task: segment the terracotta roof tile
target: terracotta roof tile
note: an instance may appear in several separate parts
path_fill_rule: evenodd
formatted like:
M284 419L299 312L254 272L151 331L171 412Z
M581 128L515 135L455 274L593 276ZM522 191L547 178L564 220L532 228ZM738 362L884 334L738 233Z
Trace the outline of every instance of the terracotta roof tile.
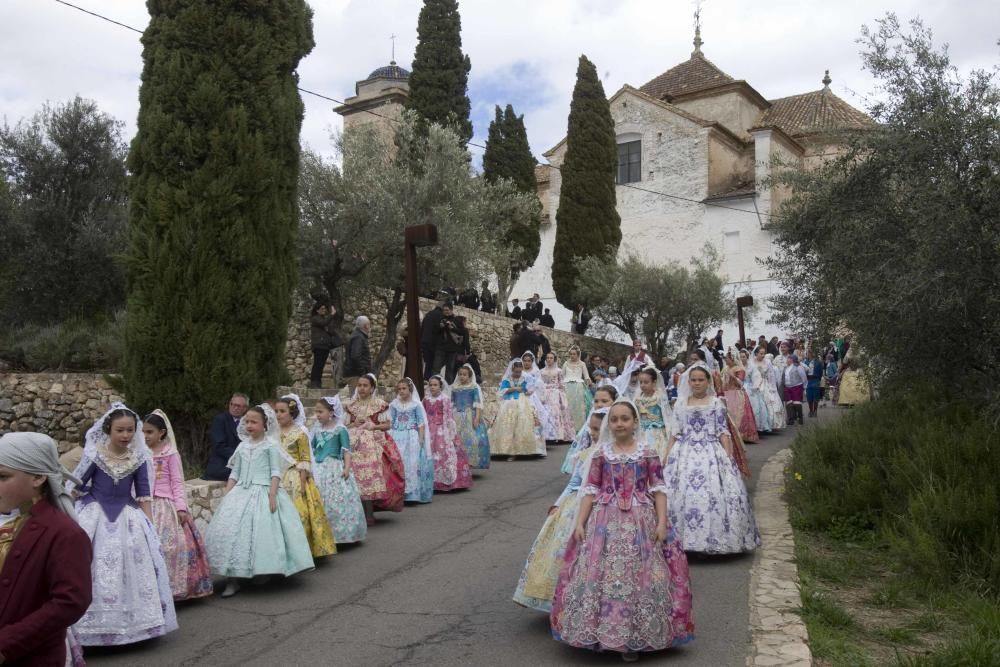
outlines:
M794 137L838 130L856 130L872 128L875 124L870 117L835 95L826 87L820 90L769 101L771 106L760 114L753 128L777 126L787 134Z
M700 53L695 53L686 61L675 66L641 86L639 90L655 98L662 99L668 99L681 95L699 91L733 82L733 78L722 71Z

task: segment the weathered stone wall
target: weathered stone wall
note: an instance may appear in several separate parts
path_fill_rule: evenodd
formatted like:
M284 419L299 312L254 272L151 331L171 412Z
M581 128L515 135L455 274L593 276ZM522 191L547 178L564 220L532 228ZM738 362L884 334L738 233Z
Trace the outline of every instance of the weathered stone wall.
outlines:
M83 436L92 423L106 411L110 403L122 399L101 374L75 373L21 373L5 372L0 380L0 433L11 431L34 431L46 433L56 440L61 453L82 442Z
M209 523L217 510L221 502L226 483L219 481L210 481L198 479L194 479L186 481L186 497L190 513L199 532L204 535Z

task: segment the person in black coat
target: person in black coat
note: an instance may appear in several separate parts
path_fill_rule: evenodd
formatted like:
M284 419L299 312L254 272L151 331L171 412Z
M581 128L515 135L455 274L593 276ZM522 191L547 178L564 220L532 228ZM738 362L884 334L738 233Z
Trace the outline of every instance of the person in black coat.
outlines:
M507 310L507 316L515 320L520 321L522 318L522 310L520 306L519 307L519 302L516 298L512 300L512 307Z
M443 317L443 308L449 303L443 299L430 311L424 316L421 322L421 354L424 365L424 381L428 380L433 375L435 350L436 346L440 341L440 324Z
M434 356L431 375L439 372L444 367L446 381L450 384L455 380L456 362L459 354L464 354L467 348L468 332L459 319L454 316L451 306L446 304L442 309L442 317L439 323L440 333L435 343Z
M370 320L365 316L361 315L356 318L355 327L348 344L347 358L345 364L345 375L353 377L359 377L371 372L371 359L369 341L369 335L371 327Z
M496 299L489 289L488 282L484 280L481 285L480 296L481 310L486 313L495 313L496 309Z
M530 325L524 324L518 332L515 344L515 349L516 353L514 357L521 357L525 352L530 351L538 358L539 349L543 343L544 337L537 333Z
M204 480L227 481L231 472L227 465L240 442L237 426L249 407L249 398L243 393L234 393L230 398L227 411L219 414L214 417L211 424L210 435L212 444L207 465L202 476Z
M310 320L310 326L311 346L314 358L310 376L310 388L317 388L321 387L323 369L332 350L343 345L341 338L334 321L335 309L318 301L312 308Z
M543 326L551 328L555 328L555 322L553 317L550 312L550 309L546 308L545 307L543 315L539 319L539 323Z

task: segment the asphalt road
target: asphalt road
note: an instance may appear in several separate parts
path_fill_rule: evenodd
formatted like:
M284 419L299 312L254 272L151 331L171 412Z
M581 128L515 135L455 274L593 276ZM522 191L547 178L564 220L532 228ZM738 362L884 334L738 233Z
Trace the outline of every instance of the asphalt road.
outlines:
M435 496L431 505L408 507L400 514L382 513L364 544L344 547L313 571L258 587L248 586L228 601L215 597L178 605L179 630L163 638L128 647L87 650L89 665L284 665L355 665L367 667L398 665L587 665L620 664L618 654L595 654L551 640L547 616L518 606L510 599L528 551L552 503L568 479L559 470L567 446L555 446L545 460L494 461L489 470L477 474L472 490ZM696 640L683 647L640 658L642 663L720 667L745 665L748 641L748 584L753 555L716 558L691 558ZM768 457L789 444L797 429L788 429L747 448L755 477ZM823 408L824 418L835 410Z

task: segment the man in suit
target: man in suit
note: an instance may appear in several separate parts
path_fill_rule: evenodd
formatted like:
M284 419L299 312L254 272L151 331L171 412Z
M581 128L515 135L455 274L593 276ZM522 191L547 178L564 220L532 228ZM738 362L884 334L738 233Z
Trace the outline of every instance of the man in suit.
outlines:
M234 393L230 399L227 411L214 416L211 426L210 433L212 445L207 466L202 476L204 480L224 481L228 480L231 470L226 466L241 441L236 430L240 420L245 414L249 407L249 399L244 393Z
M512 301L512 307L507 310L507 316L518 321L522 320L522 310L519 304L519 300L515 298Z

